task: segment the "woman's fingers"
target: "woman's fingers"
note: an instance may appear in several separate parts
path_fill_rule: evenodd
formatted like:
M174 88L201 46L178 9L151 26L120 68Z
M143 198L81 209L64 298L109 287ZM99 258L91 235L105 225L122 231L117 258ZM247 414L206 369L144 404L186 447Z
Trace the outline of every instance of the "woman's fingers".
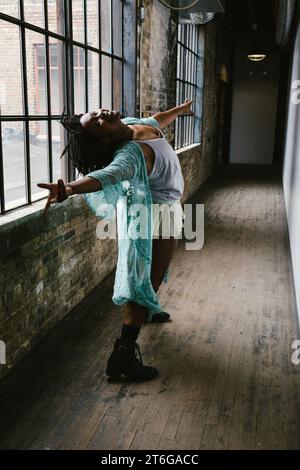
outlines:
M57 202L63 202L67 197L66 188L63 180L61 179L59 179L58 182L58 187Z
M64 181L62 179L58 180L57 184L51 183L39 183L38 186L39 187L43 189L48 189L50 192L43 212L44 216L46 216L51 205L55 203L62 202L68 197Z
M44 216L46 216L51 205L52 204L57 202L57 198L55 194L54 193L50 193L47 200L43 213Z
M191 116L194 116L195 114L190 108L193 102L193 100L187 98L186 100L185 98L185 105L187 114Z
M45 189L52 190L52 186L54 185L50 184L44 183L40 183L36 185L39 187Z

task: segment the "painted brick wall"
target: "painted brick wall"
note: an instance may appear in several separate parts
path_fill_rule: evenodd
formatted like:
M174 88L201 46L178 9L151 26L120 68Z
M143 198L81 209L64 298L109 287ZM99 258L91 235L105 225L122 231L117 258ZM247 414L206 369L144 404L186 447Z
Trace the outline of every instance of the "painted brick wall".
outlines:
M116 257L116 242L111 240L103 241L97 239L96 232L97 220L90 214L81 197L77 196L52 209L49 220L44 222L41 211L35 211L34 207L28 209L29 215L19 219L17 211L11 222L0 221L0 339L7 342L7 366L0 366L0 379L15 365L100 282L115 269ZM141 111L143 116L175 106L176 38L176 23L173 14L156 0L146 0L146 20L143 27L141 42L142 50L141 70L142 90ZM203 123L203 143L179 153L185 180L185 188L184 201L194 194L214 170L215 163L217 127L217 107L218 85L215 70L217 35L217 23L207 24L206 42L204 112ZM167 130L167 136L172 143L174 135L174 125Z

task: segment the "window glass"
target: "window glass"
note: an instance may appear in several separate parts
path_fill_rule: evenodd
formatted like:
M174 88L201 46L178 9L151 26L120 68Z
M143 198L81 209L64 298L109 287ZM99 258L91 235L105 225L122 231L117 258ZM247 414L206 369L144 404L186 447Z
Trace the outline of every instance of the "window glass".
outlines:
M112 105L112 92L111 79L112 81L111 72L111 58L103 55L102 58L102 107L111 109Z
M111 0L101 0L101 47L103 51L110 53L112 53L111 24Z
M31 184L32 201L40 197L41 197L41 189L37 187L37 183L38 183L44 180L49 181L48 156L48 140L47 121L31 121L29 124L29 133L30 155Z
M73 30L73 40L79 42L84 43L85 39L84 22L84 1L82 0L72 0L72 8Z
M0 12L14 17L19 18L19 0L0 0Z
M19 115L24 114L21 64L20 33L20 28L17 26L5 21L0 20L0 112L1 115ZM7 50L11 50L8 61Z
M24 18L26 22L33 24L42 28L46 27L45 26L44 4L44 0L26 0L23 2L24 6Z
M0 142L3 158L3 192L6 199L0 208L1 214L47 195L47 191L41 191L36 185L38 181L56 180L61 177L72 179L74 172L67 157L59 158L68 142L68 134L58 121L63 112L67 114L74 113L79 114L102 107L116 109L123 113L123 30L127 27L123 20L123 13L130 3L119 0L72 0L72 21L66 23L65 0L10 0L0 0L0 13L8 15L6 19L0 21ZM24 5L24 21L18 25L14 24L15 18L20 18L19 5ZM127 68L124 77L128 81Z
M49 61L50 69L50 85L51 107L51 114L61 114L66 106L65 81L65 46L64 42L59 40L51 39L51 42L49 46L49 53L50 57Z
M115 55L122 56L122 4L121 0L113 0L113 50Z
M100 89L99 66L99 61L100 57L98 53L96 53L89 51L88 54L88 97L89 101L88 108L90 111L100 109Z
M114 60L113 65L114 63L113 74L113 108L118 111L122 112L122 62L118 60Z
M64 0L48 0L48 28L49 30L59 34L64 35Z
M85 99L85 54L84 49L78 47L74 47L73 52L73 64L74 86L74 99L75 113L78 114L86 112Z
M99 17L98 4L99 4L98 0L86 0L87 18L87 43L90 45L94 47L99 47Z
M27 202L26 195L26 186L25 153L24 155L25 142L24 123L20 122L4 122L2 125L2 145L3 163L5 208L8 210L22 205Z
M47 86L46 63L46 57L45 36L30 30L27 30L26 35L26 53L27 75L28 99L28 104L29 114L34 115L38 114L42 115L46 115L48 111L47 102Z
M61 173L62 161L60 157L63 151L66 144L65 139L65 132L63 127L56 121L52 121L52 148L53 180L56 181L61 177Z

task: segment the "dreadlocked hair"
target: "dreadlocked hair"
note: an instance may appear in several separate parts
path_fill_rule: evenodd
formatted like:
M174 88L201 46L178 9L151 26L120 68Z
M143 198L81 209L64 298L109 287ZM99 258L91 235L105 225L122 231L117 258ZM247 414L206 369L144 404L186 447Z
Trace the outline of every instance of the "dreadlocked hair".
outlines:
M70 159L76 168L81 174L85 175L90 172L103 168L111 163L115 152L119 146L113 145L102 145L101 139L89 134L85 133L82 127L80 120L83 114L70 116L62 114L59 121L67 131L69 136L69 142L63 151L60 158L62 158L67 152Z

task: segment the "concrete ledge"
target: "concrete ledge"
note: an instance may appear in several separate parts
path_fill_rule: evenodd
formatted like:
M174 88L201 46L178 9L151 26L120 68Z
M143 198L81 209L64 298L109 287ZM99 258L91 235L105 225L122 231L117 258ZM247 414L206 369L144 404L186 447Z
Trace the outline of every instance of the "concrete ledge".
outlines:
M10 225L10 229L16 224L27 222L29 220L34 220L40 216L41 216L46 202L46 197L45 199L35 202L27 206L17 209L6 214L0 217L0 235L3 230L6 230L6 226ZM59 212L67 210L71 213L73 208L78 208L83 206L83 198L80 194L69 198L61 204L53 205L49 210L47 219L51 220L53 213L56 217ZM78 213L70 217L70 220L78 214Z

